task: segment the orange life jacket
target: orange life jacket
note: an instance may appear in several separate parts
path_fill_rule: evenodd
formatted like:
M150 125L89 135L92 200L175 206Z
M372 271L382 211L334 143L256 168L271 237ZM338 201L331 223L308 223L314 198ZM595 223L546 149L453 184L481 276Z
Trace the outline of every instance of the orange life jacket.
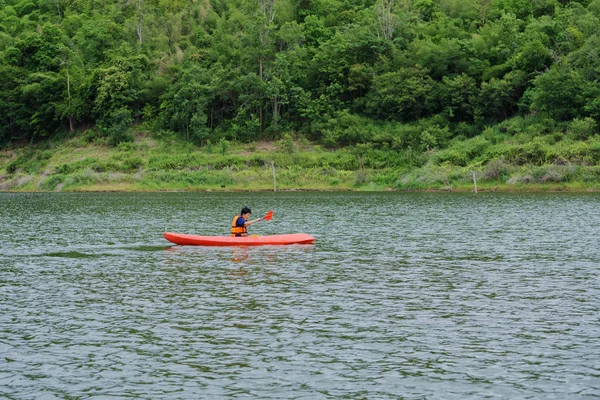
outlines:
M244 227L239 227L235 224L237 224L237 220L242 217L240 215L236 215L233 220L232 223L231 232L231 236L247 236L247 229L244 225Z

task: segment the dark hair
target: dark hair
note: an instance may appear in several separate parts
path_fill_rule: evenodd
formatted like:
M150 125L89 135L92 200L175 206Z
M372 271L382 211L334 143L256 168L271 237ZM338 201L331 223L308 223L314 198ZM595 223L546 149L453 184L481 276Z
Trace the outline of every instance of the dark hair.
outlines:
M247 207L243 207L240 214L241 215L249 213L251 213L251 209Z

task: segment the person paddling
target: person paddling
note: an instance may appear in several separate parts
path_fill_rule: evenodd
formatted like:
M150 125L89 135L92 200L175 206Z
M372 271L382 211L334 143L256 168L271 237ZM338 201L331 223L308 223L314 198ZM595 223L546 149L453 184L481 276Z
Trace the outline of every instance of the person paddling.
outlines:
M265 219L265 216L251 221L249 219L251 215L251 211L249 207L244 207L241 211L240 215L237 215L233 218L231 230L231 236L241 237L243 236L247 236L247 227L255 223Z

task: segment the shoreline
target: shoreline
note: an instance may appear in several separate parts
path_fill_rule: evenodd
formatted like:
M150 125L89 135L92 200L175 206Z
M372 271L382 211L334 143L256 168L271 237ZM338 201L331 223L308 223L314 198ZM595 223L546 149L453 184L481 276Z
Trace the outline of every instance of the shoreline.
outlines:
M107 187L83 187L75 189L59 190L30 190L26 189L20 190L6 190L0 189L0 193L26 194L43 193L259 193L326 192L352 192L356 193L361 192L367 192L380 193L384 192L403 193L473 193L471 194L488 193L600 193L600 187L557 187L553 185L544 186L536 185L535 186L519 187L508 186L478 187L476 193L473 188L461 187L429 188L384 188L380 189L364 188L282 188L275 191L271 189L215 188L202 188L180 189L176 188L150 189L138 188L118 189Z
M40 146L0 150L0 192L10 193L93 192L355 192L431 192L480 193L501 192L505 193L552 192L591 193L600 192L600 165L585 163L512 164L501 158L485 162L474 160L465 166L435 161L435 152L415 166L381 162L377 157L392 160L400 154L392 152L379 153L367 159L351 148L327 149L315 144L300 141L292 143L268 142L256 142L243 147L234 143L224 147L215 145L200 147L178 141L160 141L140 132L133 141L112 148L103 143L84 143L77 137Z

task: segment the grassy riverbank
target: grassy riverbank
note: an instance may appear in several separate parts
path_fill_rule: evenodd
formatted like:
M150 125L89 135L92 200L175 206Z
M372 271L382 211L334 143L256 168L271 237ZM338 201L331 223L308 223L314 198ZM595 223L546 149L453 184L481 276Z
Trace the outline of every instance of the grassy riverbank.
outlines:
M31 147L5 149L0 152L0 191L219 191L254 190L258 191L279 190L424 190L473 191L476 180L478 191L600 191L600 139L595 137L582 141L561 141L557 143L537 140L522 143L502 141L495 143L486 139L484 135L454 143L444 150L435 150L417 154L406 150L379 149L370 144L331 150L304 140L293 140L289 135L279 141L242 144L225 141L200 147L172 138L155 138L139 132L133 141L111 147L100 141L81 136L48 142Z

